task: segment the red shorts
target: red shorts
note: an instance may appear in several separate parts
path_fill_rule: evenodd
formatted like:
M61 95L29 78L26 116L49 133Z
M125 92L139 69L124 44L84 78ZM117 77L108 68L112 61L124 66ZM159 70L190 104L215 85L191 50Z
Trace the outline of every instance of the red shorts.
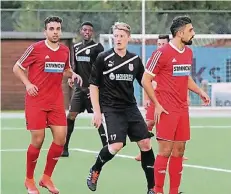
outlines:
M146 109L146 120L149 121L154 121L154 117L155 109L154 103L151 102L150 104Z
M25 114L26 120L27 130L35 130L44 129L49 126L51 125L60 126L67 126L67 123L65 109L64 107L54 107L50 109L43 109L39 107L31 106L26 106L25 110Z
M161 139L169 141L186 141L190 139L190 127L189 114L186 110L185 112L178 113L174 112L170 112L168 115L164 113L161 114L160 121L157 125L156 123L156 137L157 139Z

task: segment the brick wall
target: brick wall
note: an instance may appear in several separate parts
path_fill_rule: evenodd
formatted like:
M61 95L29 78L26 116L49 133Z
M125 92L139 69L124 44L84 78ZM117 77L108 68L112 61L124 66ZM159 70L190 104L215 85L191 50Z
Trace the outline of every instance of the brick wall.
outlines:
M2 57L1 66L1 109L4 110L20 110L24 109L24 102L25 88L24 86L18 78L16 78L12 71L13 66L15 63L20 57L24 52L28 46L29 46L33 43L39 41L37 40L1 40L1 59ZM65 102L66 108L68 107L70 94L70 90L66 83L66 79L64 79L63 82L63 89L65 96ZM63 43L69 46L68 44L68 40L67 40L63 42Z

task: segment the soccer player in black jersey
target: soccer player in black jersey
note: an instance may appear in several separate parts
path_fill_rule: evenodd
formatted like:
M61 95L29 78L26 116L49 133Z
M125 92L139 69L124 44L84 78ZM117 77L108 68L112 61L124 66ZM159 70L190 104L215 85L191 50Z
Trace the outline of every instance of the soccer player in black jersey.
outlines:
M82 41L74 45L74 72L78 72L78 74L82 77L83 83L82 87L75 85L73 93L70 104L69 112L67 118L68 130L66 138L66 142L62 156L63 157L68 157L69 153L68 149L70 138L74 128L75 120L78 114L86 110L90 113L93 113L90 99L89 88L89 77L91 72L92 66L96 59L99 53L104 50L103 46L99 43L97 43L92 40L93 30L93 24L90 22L85 22L81 24L80 33L82 37ZM104 130L103 125L101 125L98 130L103 146L107 144L107 142ZM71 88L74 84L69 79L68 82Z
M144 71L144 67L139 56L128 51L127 50L127 46L130 36L130 25L123 23L117 23L113 26L114 48L104 52L100 53L93 65L91 75L89 80L90 84L90 93L94 114L94 124L97 128L102 124L102 118L105 125L105 130L108 140L108 144L102 148L94 165L91 167L89 176L87 180L87 184L90 190L95 191L97 186L97 182L101 171L104 164L111 160L126 144L126 137L128 136L130 140L137 143L141 152L141 164L146 176L148 189L148 194L153 194L154 180L154 172L153 168L154 162L154 154L151 146L150 135L148 131L147 126L137 106L134 94L134 90L133 83L136 78L140 85Z

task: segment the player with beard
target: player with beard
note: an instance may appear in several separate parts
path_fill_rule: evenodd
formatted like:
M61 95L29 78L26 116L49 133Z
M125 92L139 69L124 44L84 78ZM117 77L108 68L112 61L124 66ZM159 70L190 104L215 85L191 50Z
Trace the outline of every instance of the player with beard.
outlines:
M186 16L181 16L174 19L170 28L173 38L169 44L153 53L147 65L142 81L142 83L146 93L155 105L155 119L157 132L156 136L158 143L159 151L154 166L155 178L156 184L154 190L156 194L162 194L163 192L164 182L166 173L167 165L168 164L170 184L169 194L178 194L180 185L183 168L183 157L186 143L190 138L190 129L188 105L187 99L188 89L199 95L206 106L210 103L210 97L200 88L197 85L190 76L193 56L192 51L187 45L191 45L195 33L193 28L191 19ZM152 85L152 81L154 77L158 80L158 85L154 93Z
M83 78L83 83L82 87L78 85L75 86L71 100L69 110L67 117L67 123L68 127L66 141L64 148L64 153L63 151L62 157L68 157L69 153L68 149L71 136L74 129L75 121L77 115L87 110L88 113L93 113L92 109L92 105L90 100L89 87L89 79L92 67L92 65L95 61L99 53L104 50L102 44L95 42L92 38L94 29L92 23L88 21L81 23L80 35L82 36L82 41L74 45L74 72L79 74ZM103 125L101 125L98 130L99 135L103 146L107 145L107 141ZM74 87L73 86L70 79L68 81L70 87Z
M13 67L13 71L18 78L22 81L25 86L27 93L25 99L25 113L27 129L31 134L31 142L28 148L27 153L26 176L25 185L28 194L39 194L39 191L36 186L34 179L34 171L45 136L45 128L48 127L52 130L53 140L48 152L45 169L42 177L39 183L39 185L48 189L53 194L58 194L59 190L55 186L51 178L54 169L63 151L63 147L65 143L67 129L66 128L66 117L64 103L64 98L62 88L62 81L63 75L71 78L73 83L76 78L82 86L82 78L72 71L70 64L70 53L69 48L59 42L61 34L61 29L62 19L56 16L52 16L45 19L45 28L44 33L47 39L31 45ZM28 77L24 70L28 69Z

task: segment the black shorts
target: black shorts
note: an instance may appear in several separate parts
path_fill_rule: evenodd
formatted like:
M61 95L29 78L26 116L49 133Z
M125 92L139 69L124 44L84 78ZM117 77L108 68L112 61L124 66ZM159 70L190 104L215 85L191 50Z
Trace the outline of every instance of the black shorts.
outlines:
M149 132L148 131L147 126L142 115L141 114L137 106L135 105L130 107L129 107L122 110L113 108L106 107L103 107L104 117L104 122L103 120L106 135L108 139L108 143L110 144L120 142L122 142L125 146L126 142L126 137L128 136L130 140L130 141L135 142L148 138L152 138Z
M84 88L76 87L73 92L70 104L69 111L71 112L75 112L80 113L85 111L86 109L88 113L93 113L92 106L89 96L89 90L88 88Z

